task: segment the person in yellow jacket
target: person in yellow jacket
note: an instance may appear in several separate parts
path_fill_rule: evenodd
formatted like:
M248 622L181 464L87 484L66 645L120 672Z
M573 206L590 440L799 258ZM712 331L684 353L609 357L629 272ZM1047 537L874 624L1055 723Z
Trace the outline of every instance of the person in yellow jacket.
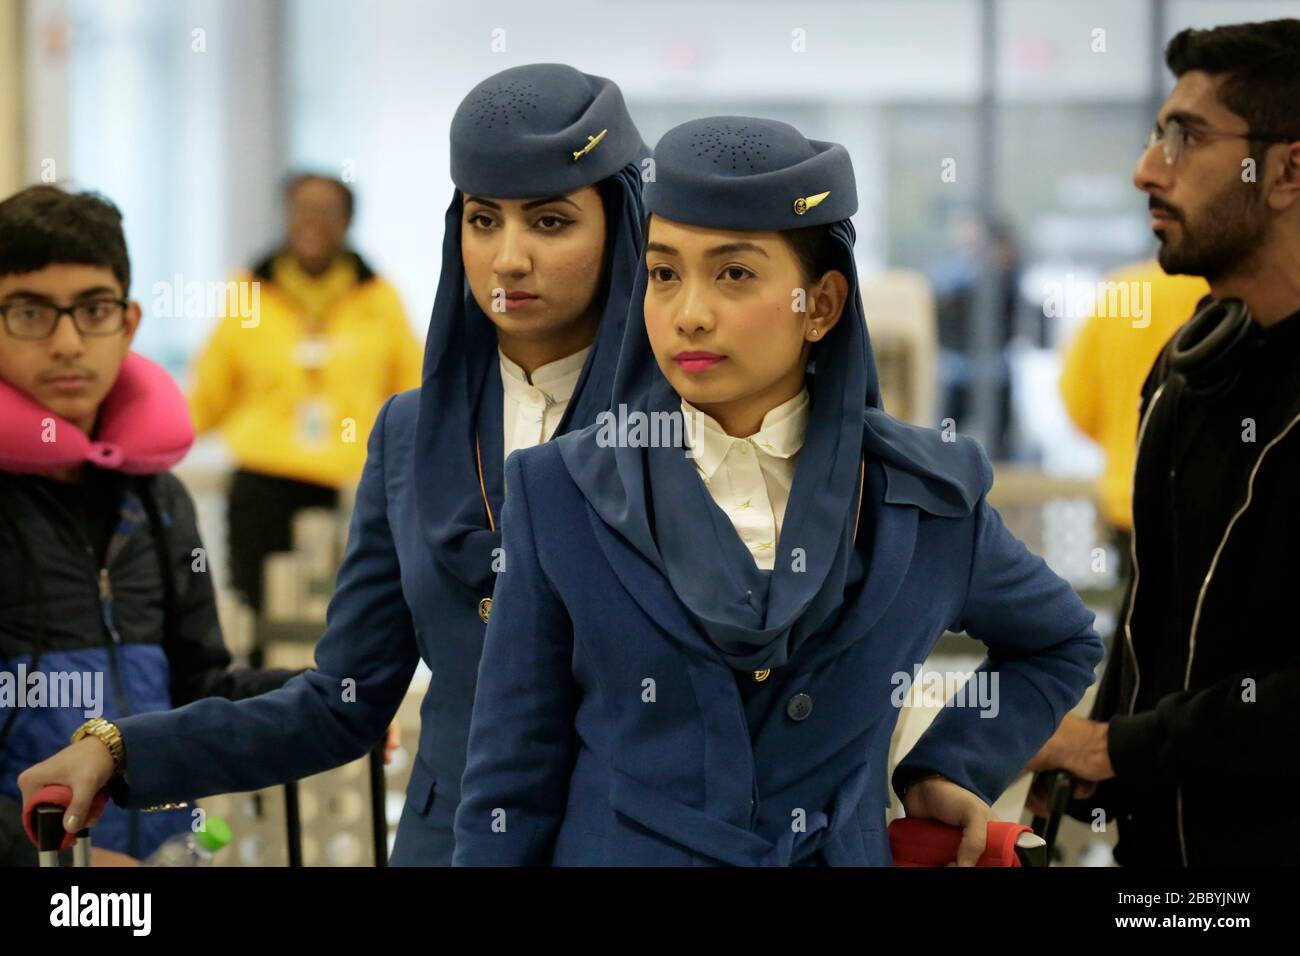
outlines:
M228 540L232 584L255 610L262 608L262 563L267 553L290 549L292 514L306 507L336 507L340 489L360 478L370 428L384 400L394 393L419 386L422 354L395 289L345 244L355 200L344 182L311 173L292 176L286 184L286 239L280 249L237 278L238 297L227 293L226 307L211 338L197 360L190 403L196 433L219 429L237 464L228 501Z
M1116 536L1122 566L1128 558L1127 536L1132 530L1132 488L1141 388L1155 360L1175 330L1193 315L1198 301L1211 291L1202 277L1166 274L1154 259L1116 269L1105 278L1103 288L1124 294L1099 296L1093 314L1085 321L1067 346L1059 386L1068 414L1078 428L1100 445L1106 458L1099 488L1102 515Z

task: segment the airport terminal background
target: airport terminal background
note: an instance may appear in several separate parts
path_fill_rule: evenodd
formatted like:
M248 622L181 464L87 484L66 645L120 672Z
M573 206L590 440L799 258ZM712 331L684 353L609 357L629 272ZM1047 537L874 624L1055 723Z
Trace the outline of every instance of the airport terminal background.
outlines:
M1173 84L1161 56L1165 40L1184 27L1296 16L1296 0L863 0L859 2L569 2L559 18L550 4L513 0L481 5L386 0L0 0L0 197L41 180L105 193L123 210L133 269L132 293L146 313L134 346L184 382L217 317L185 300L187 284L220 282L274 245L282 228L281 185L289 170L318 170L348 181L359 202L350 241L396 287L417 340L423 337L438 278L443 214L449 194L447 126L470 83L519 62L557 61L618 80L647 142L693 115L748 114L778 118L848 147L858 174L857 263L890 411L932 427L950 416L984 443L998 467L993 499L1013 529L1098 611L1097 630L1109 639L1121 598L1122 556L1107 537L1096 494L1102 451L1070 423L1058 386L1065 346L1089 313L1091 289L1115 268L1149 259L1155 251L1145 201L1131 184L1131 172L1157 108ZM267 602L260 617L225 595L222 617L232 651L279 666L309 665L347 525L342 511L303 514L296 551L267 561ZM304 859L319 864L369 863L366 766L360 762L302 789ZM226 591L225 490L232 462L218 437L207 437L177 470L196 498L215 581ZM269 792L256 807L213 802L259 836L230 854L229 865L285 863L278 804ZM1066 819L1060 840L1067 864L1109 865L1112 839ZM970 642L954 636L939 651L948 671L979 662ZM387 819L392 826L401 812L402 759L389 768ZM417 695L401 711L406 741L418 739ZM792 36L783 23L806 30L806 54L791 55ZM903 720L895 746L904 750L921 729ZM1005 804L1019 814L1023 790ZM501 51L488 52L497 29Z

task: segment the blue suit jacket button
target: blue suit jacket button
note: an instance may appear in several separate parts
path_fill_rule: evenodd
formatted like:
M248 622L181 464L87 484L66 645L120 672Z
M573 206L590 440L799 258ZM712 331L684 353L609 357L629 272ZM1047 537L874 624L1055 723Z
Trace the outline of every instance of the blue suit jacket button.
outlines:
M812 710L812 699L807 693L800 693L793 696L789 701L787 705L787 713L790 718L796 721L801 721L807 718L810 714Z

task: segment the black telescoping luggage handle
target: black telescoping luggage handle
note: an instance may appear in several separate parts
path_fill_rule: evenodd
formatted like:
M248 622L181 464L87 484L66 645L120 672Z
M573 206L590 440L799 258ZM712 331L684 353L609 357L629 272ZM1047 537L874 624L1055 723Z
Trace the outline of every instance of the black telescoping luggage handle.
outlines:
M1048 792L1048 815L1044 817L1034 816L1031 825L1034 833L1042 837L1046 844L1046 857L1050 861L1062 817L1070 800L1075 780L1071 774L1062 770L1055 770L1042 773L1042 778L1046 781Z
M65 785L52 784L42 787L23 807L24 829L37 848L39 865L43 867L60 867L60 851L71 845L73 852L73 866L90 866L90 830L85 826L70 836L64 829L63 820L72 799L72 790ZM100 791L93 800L88 815L88 822L94 822L102 813L108 798L107 791Z
M374 867L387 867L387 842L386 789L384 770L384 755L385 741L381 740L368 754L368 779L371 801L371 820L374 862ZM298 781L290 781L284 785L288 867L302 867L301 820Z
M66 836L62 821L67 807L58 804L44 803L34 808L33 815L33 825L37 834L37 844L39 865L43 867L60 867L59 853ZM73 846L73 867L84 867L89 865L90 853L90 829L82 828L76 834Z

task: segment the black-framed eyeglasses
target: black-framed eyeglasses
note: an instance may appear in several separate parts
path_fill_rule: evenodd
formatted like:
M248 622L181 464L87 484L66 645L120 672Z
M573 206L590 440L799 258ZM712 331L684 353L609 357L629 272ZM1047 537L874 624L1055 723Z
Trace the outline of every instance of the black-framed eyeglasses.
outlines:
M1161 130L1159 124L1149 132L1145 142L1145 148L1149 149L1158 143L1162 145L1166 163L1171 166L1176 164L1181 156L1189 135L1198 138L1240 138L1273 143L1290 142L1297 137L1282 134L1253 131L1239 133L1201 128L1188 129L1183 123L1176 119L1169 119Z
M17 339L40 340L52 335L64 313L70 315L77 331L84 336L106 336L121 332L129 301L117 299L96 299L81 302L69 307L61 307L51 304L32 302L0 304L0 312L6 332Z

